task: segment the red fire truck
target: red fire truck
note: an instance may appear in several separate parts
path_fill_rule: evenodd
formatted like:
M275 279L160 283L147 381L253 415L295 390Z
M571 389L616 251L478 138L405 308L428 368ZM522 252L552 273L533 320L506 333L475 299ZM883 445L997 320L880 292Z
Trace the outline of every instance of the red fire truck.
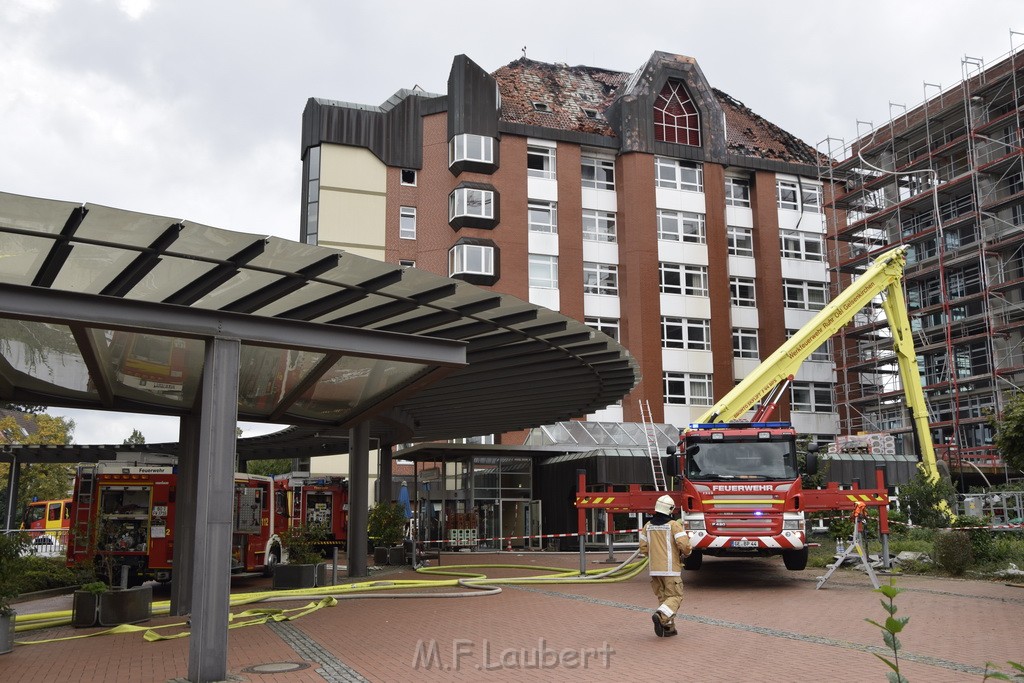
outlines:
M45 535L63 538L70 524L70 511L72 500L68 498L59 500L33 500L27 504L24 515L21 528L29 530L29 536L35 538Z
M875 489L839 490L834 484L823 490L803 490L797 467L795 430L787 422L768 422L802 362L879 295L891 333L893 349L914 431L922 471L933 481L939 478L906 304L900 284L905 263L905 246L880 255L871 267L688 428L681 430L677 456L670 459L672 473L681 475L679 487L670 486L656 452L650 453L657 491L643 490L634 483L624 492L590 490L581 475L576 502L582 531L586 508L604 508L614 511L653 511L655 500L666 492L676 500L694 550L683 565L688 569L699 569L704 555L781 555L788 570L804 570L807 560L805 512L853 508L859 503L879 507L882 534L888 532L887 489L877 480ZM808 447L807 472L816 471L817 449ZM751 409L756 410L749 422L738 421Z
M348 480L340 476L294 472L275 476L275 490L278 497L276 508L282 517L281 524L286 524L289 528L317 526L324 530L325 536L316 543L322 544L326 554L333 546L345 551L347 539L348 509Z
M149 455L146 460L119 460L79 466L76 477L71 515L72 537L67 549L67 560L69 567L92 561L100 579L117 581L122 567L128 567L130 585L137 585L146 580L170 581L172 570L177 481L172 458L155 463ZM274 485L273 478L247 474L235 474L233 507L232 571L269 571L282 557L280 542L275 532Z

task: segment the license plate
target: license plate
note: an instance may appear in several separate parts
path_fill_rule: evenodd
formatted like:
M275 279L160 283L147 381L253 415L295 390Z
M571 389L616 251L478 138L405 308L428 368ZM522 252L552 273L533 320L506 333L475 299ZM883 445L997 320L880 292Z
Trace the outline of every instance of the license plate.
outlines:
M741 548L758 548L758 541L754 540L733 540L731 544L732 547Z

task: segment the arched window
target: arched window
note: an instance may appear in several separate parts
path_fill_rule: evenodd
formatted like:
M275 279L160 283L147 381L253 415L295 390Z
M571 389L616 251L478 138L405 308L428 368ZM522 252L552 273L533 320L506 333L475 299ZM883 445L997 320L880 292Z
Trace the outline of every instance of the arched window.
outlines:
M699 114L682 83L674 80L668 80L654 104L654 132L656 141L700 146L700 127Z

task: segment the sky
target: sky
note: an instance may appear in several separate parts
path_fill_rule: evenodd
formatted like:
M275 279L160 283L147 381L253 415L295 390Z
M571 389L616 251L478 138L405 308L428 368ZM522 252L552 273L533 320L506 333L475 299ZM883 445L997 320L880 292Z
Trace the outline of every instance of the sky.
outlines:
M823 151L826 138L838 147L963 79L963 59L991 65L1024 42L1024 4L1020 0L861 2L709 0L563 3L522 0L514 4L473 1L200 0L4 0L0 5L0 192L103 205L193 221L226 229L298 239L301 165L299 143L303 107L310 96L379 106L398 89L417 87L443 94L454 55L464 54L489 72L520 57L631 72L641 67L655 50L695 57L708 81L782 128ZM138 428L150 443L177 440L177 419L50 409L76 420L75 443L119 443ZM268 432L272 427L242 424L245 437Z

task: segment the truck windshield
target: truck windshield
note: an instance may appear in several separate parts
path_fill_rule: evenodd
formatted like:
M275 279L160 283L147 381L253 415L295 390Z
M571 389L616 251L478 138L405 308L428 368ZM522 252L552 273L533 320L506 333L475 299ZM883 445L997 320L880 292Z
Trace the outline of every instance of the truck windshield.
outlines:
M686 466L686 476L693 480L751 479L765 480L794 479L797 475L795 453L790 442L748 441L750 442L700 442L690 444L687 449Z
M32 524L43 520L45 513L45 503L36 503L34 504L30 504L25 511L24 520L24 525L27 529Z

